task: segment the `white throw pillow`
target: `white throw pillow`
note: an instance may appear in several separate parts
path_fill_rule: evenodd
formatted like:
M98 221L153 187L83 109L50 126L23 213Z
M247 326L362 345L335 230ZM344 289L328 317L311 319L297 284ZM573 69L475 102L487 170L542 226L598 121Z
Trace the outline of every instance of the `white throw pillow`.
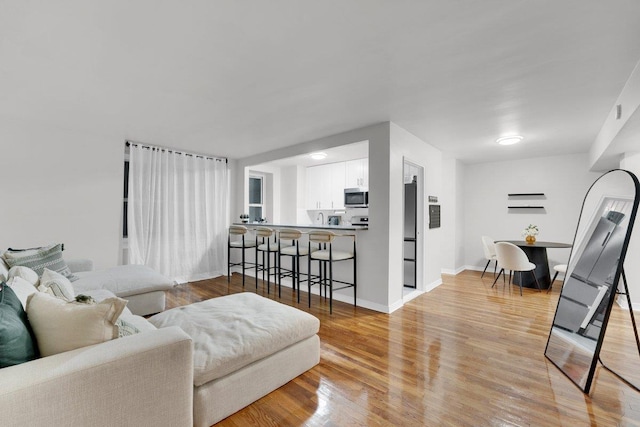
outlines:
M73 301L75 298L75 294L73 286L68 278L57 272L45 268L43 272L38 290L42 292L45 292L58 298L62 298L68 301Z
M106 299L97 304L88 304L65 301L40 292L36 292L28 297L26 310L29 320L36 337L41 356L45 357L51 355L111 340L119 337L119 328L115 323L125 307L127 301L116 297Z
M33 270L27 267L23 266L13 266L8 272L8 279L11 279L13 277L19 277L25 280L34 286L38 286L39 278L37 273Z
M20 301L24 310L26 311L26 302L29 296L30 295L37 292L37 289L30 283L26 280L18 276L15 276L8 280L7 284L14 292Z

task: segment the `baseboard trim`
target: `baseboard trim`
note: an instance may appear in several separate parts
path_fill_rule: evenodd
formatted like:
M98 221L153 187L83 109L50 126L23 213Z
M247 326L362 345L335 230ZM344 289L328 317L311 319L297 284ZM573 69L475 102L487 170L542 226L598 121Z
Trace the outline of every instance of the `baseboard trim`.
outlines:
M626 310L629 308L626 297L623 295L619 295L616 299L616 303L622 308ZM640 303L632 303L632 308L634 312L640 311Z
M441 285L443 283L441 278L427 285L424 291L427 292L429 292Z
M462 272L466 269L466 266L461 266L463 267L459 267L453 270L449 269L441 269L441 273L443 274L452 275L456 275Z

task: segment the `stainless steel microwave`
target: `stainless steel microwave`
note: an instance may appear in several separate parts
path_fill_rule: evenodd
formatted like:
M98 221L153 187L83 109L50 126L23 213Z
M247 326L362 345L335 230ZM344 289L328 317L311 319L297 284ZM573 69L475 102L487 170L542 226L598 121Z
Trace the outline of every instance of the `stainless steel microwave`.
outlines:
M368 207L368 190L361 188L346 188L344 191L344 204L345 208L364 208Z

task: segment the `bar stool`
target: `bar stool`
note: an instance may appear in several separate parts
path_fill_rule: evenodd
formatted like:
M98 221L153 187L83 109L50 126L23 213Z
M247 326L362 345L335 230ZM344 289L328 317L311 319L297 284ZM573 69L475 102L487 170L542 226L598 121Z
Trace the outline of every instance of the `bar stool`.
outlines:
M248 231L247 227L236 225L229 226L228 241L228 275L227 273L229 283L231 278L230 270L232 266L242 265L242 285L245 286L245 277L246 265L248 264L254 266L248 268L256 268L256 263L247 263L245 260L245 250L256 246L256 242L255 239L246 239L245 236ZM242 254L241 262L235 263L231 263L231 249L240 249ZM242 237L238 240L231 240L232 235Z
M270 294L270 276L273 275L277 278L278 271L279 267L277 255L281 247L276 238L274 230L267 227L257 227L255 231L256 235L256 263L258 263L256 267L256 291L258 287L258 272L262 270L262 280L265 281L265 273L266 271L267 290ZM262 264L259 264L258 257L259 252L262 252ZM274 256L274 266L272 267L270 262L272 253ZM271 268L275 268L275 272L271 273ZM287 247L291 245L284 245L282 247ZM265 254L266 256L266 268L265 265Z
M300 271L300 257L307 256L309 253L309 248L304 246L300 247L299 240L303 233L296 229L284 229L279 231L279 239L278 264L280 268L278 274L278 296L281 297L281 281L282 277L292 277L292 288L297 291L297 302L300 303L300 285L301 281L300 277L302 273ZM283 256L290 256L292 261L290 270L283 269L281 257ZM291 240L291 245L283 246L281 242Z
M309 231L308 281L309 303L309 309L311 306L311 286L316 283L320 285L320 294L322 297L322 288L325 287L325 299L326 297L326 287L329 287L329 294L330 314L332 313L333 285L334 282L346 285L334 290L338 290L353 287L354 291L354 308L356 304L357 276L356 249L356 238L355 234L349 235L339 235L330 231L320 230ZM333 263L353 259L353 282L351 283L333 279ZM332 249L332 244L335 237L351 237L353 240L353 251L337 251ZM311 271L311 264L313 260L319 261L319 275L312 276ZM318 250L312 252L312 243L318 243Z

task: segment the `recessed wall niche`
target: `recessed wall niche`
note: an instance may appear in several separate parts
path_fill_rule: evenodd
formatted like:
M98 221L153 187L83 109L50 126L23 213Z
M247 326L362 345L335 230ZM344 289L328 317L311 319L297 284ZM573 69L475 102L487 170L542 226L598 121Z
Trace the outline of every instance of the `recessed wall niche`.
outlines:
M542 202L546 197L545 193L537 192L533 192L529 193L508 193L508 198L509 204L507 207L509 213L535 213L537 214L546 213L546 210Z

